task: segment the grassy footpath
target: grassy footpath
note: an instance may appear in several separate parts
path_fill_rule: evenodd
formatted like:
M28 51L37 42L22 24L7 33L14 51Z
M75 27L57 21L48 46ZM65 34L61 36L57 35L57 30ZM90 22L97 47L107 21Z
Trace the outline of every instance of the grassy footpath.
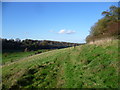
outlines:
M73 48L74 47L64 49L56 50L51 51L39 54L40 55L35 55L31 57L26 58L25 60L21 60L12 64L6 65L2 68L3 72L2 71L3 77L3 89L9 88L13 89L14 88L117 88L118 86L118 42L116 41L111 41L113 42L104 43L100 45L90 45L88 44L80 46Z

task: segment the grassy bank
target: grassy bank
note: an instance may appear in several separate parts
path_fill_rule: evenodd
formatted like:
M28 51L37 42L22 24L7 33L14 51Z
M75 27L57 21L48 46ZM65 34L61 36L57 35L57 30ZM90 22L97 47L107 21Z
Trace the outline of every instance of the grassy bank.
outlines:
M2 64L7 64L21 59L31 56L36 54L46 52L50 50L44 50L30 51L26 52L20 51L15 50L17 51L4 51L2 55Z
M29 57L24 60L20 60L14 63L9 64L2 67L3 73L2 71L3 77L3 89L9 88L13 89L14 88L117 88L118 86L118 42L119 41L115 40L110 42L104 43L98 45L92 44L88 44L80 46L63 49L46 52L36 55Z

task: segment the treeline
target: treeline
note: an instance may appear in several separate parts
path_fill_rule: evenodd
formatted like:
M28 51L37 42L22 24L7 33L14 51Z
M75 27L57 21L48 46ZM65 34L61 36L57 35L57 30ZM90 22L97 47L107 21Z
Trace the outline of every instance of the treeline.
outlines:
M42 40L33 40L29 39L21 40L18 38L16 40L12 39L7 40L9 39L2 39L2 49L3 51L12 50L17 50L28 51L42 49L57 49L69 47L76 45L77 46L82 44L75 43L61 42L56 41Z
M102 16L103 14L104 16L102 19L98 20L98 22L93 25L90 30L90 34L91 35L87 36L86 41L87 42L98 40L104 38L110 38L108 37L116 38L120 38L120 7L112 6L108 9L110 10L104 11L102 12Z

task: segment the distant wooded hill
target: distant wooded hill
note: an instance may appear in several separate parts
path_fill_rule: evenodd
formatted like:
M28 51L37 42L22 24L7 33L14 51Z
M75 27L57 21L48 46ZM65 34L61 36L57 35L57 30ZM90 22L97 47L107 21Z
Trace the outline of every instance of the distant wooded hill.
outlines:
M74 46L82 45L77 43L62 42L56 41L42 40L30 40L32 39L21 40L17 38L16 40L12 39L6 40L8 39L2 39L2 47L3 51L6 50L22 50L26 51L24 50L28 51L42 49L57 49L69 47L76 45Z
M94 24L91 28L90 33L91 34L87 36L86 41L87 42L89 42L102 39L105 38L112 38L110 37L114 38L118 38L116 39L120 38L120 7L112 6L108 9L110 10L104 11L102 12L102 16L103 14L104 16L102 19L98 20L98 22Z

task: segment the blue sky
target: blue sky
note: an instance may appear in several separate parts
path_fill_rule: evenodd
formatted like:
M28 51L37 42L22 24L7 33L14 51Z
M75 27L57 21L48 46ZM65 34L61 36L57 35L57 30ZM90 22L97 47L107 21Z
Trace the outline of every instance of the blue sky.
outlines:
M112 5L117 5L117 1L116 3L114 2L6 2L2 3L2 16L3 14L2 21L2 37L5 38L9 39L13 38L13 39L17 38L24 39L28 39L47 40L62 41L71 42L84 43L85 41L86 36L89 34L90 28L94 23L98 21L98 19L102 18L101 12L106 10Z

